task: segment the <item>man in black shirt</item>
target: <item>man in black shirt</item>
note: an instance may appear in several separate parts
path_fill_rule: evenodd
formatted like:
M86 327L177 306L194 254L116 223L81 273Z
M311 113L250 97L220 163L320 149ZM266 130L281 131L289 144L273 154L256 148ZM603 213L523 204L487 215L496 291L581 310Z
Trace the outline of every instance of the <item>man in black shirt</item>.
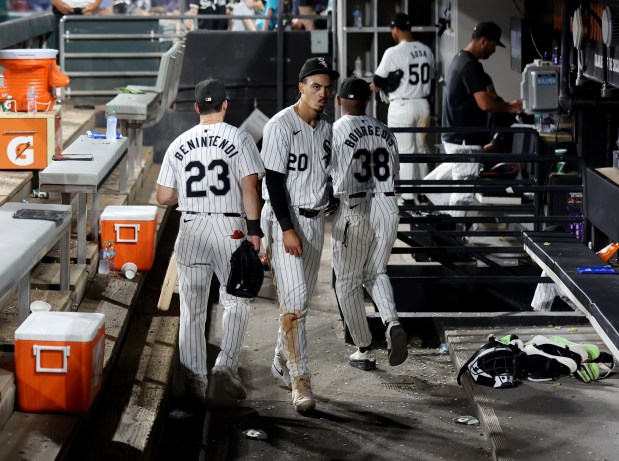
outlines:
M443 102L442 127L487 127L489 113L518 113L522 111L522 101L518 99L508 102L504 101L495 91L490 76L485 73L480 60L487 59L495 52L497 46L504 47L500 40L501 28L493 22L481 22L475 27L470 43L454 57L448 72ZM486 150L491 137L490 132L468 133L454 131L441 135L446 153L472 153ZM433 180L450 178L454 180L470 179L478 175L480 167L479 163L443 163L424 178ZM473 194L451 193L447 202L445 194L427 194L436 206L447 204L455 206L471 202ZM454 216L464 216L464 210L453 210L449 213Z

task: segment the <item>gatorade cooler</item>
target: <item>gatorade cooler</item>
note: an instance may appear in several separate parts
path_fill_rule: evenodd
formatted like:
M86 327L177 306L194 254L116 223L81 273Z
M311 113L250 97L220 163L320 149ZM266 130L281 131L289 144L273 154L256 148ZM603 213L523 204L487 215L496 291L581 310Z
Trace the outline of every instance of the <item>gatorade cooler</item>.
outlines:
M0 92L0 103L10 96L14 102L8 109L13 112L27 112L27 94L30 84L34 86L37 96L37 111L47 111L53 107L55 98L52 92L52 87L67 87L69 83L69 77L62 73L56 62L57 49L6 49L0 51L0 67L4 67L4 90Z
M85 412L101 387L102 382L105 342L105 315L96 313L60 312L33 312L15 331L15 367L18 407L25 412L55 412L80 413Z
M116 254L115 259L115 264L117 271L126 263L131 262L135 264L140 271L146 271L151 269L155 254L155 231L157 216L157 206L107 206L100 217L101 233L101 242L114 241Z

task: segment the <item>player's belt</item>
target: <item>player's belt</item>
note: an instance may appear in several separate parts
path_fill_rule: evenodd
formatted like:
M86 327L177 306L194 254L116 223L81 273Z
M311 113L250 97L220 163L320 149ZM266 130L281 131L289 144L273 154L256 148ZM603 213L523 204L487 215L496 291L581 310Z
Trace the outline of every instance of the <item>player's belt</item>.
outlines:
M299 208L298 207L299 213L299 215L309 218L313 218L319 215L322 210L313 209Z
M184 212L188 214L199 215L208 215L208 216L212 215L216 215L220 214L226 217L241 217L241 213L230 213L226 212L222 213L212 212L200 212L190 211L186 211Z
M349 199L358 198L362 198L366 197L367 192L363 191L365 192L360 192L352 194L351 193L348 197ZM374 197L381 194L385 196L395 196L395 192L391 191L392 192L380 192L372 193L371 196Z

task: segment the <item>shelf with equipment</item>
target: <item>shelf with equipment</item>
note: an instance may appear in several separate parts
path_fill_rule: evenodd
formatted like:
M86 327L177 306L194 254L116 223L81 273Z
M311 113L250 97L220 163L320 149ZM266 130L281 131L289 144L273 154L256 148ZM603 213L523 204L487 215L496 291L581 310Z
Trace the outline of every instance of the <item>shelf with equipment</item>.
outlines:
M395 45L391 33L390 22L395 13L402 12L410 14L413 24L412 31L415 38L423 41L434 49L434 38L436 30L432 20L435 6L430 0L419 1L407 0L338 0L336 21L337 27L337 40L338 46L337 69L341 76L340 82L345 77L352 76L355 70L357 58L361 59L361 76L370 82L379 63L386 49ZM387 107L377 95L370 103L367 113L373 115L386 122ZM354 11L357 7L362 11L362 27L355 27Z

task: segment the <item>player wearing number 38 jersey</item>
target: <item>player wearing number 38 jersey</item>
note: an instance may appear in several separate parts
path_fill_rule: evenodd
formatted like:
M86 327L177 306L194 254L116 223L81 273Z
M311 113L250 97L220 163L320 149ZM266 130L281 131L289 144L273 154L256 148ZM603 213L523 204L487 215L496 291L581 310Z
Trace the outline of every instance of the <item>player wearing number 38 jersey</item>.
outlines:
M157 183L157 201L168 206L178 204L178 210L182 212L175 249L179 280L180 314L179 345L180 361L184 371L187 396L203 403L206 397L207 379L205 328L210 284L214 272L221 285L219 300L223 308L221 351L213 368L213 375L222 379L227 392L234 398L246 398L246 392L238 374L238 359L249 316L249 300L228 295L225 285L229 276L231 255L241 245L243 232L258 252L263 234L260 225L260 198L258 180L265 172L258 150L252 138L245 132L224 122L228 101L223 83L217 80L204 80L197 85L195 91L195 109L200 115L200 123L175 139L165 153Z
M377 305L382 321L387 326L388 362L393 366L404 362L408 354L406 333L398 321L392 287L386 273L386 268L396 236L399 219L398 207L394 191L394 180L399 172L398 147L394 135L383 123L364 113L370 94L369 83L357 78L348 78L343 81L337 96L337 102L342 106L342 117L333 124L333 175L334 193L340 198L340 205L336 214L332 233L333 265L336 279L335 288L338 302L354 343L359 349L349 357L349 363L356 368L367 370L376 368L376 357L371 348L372 336L368 326L364 303L364 287Z

